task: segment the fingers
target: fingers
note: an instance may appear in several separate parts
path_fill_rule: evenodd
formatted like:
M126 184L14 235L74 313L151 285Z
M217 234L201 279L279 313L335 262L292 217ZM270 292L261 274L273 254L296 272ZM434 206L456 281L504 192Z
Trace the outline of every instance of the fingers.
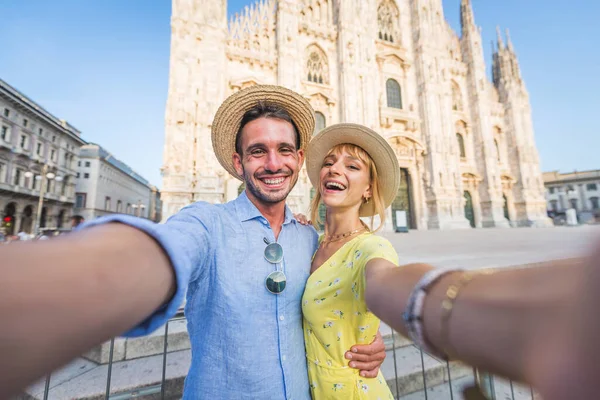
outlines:
M294 214L294 217L297 221L298 222L303 225L309 225L311 222L307 220L306 216L304 214L298 213L300 214Z
M383 358L377 355L377 359L365 360L364 361L364 357L370 357L365 355L360 355L353 353L347 352L345 357L351 356L349 364L350 368L359 369L361 376L369 378L373 378L377 376L378 372L383 360ZM370 356L372 358L374 356Z
M380 367L386 356L385 349L385 345L382 339L381 335L377 335L374 341L368 345L358 345L352 346L351 351L345 352L345 358L349 360L349 367L361 370L361 376L369 378L372 378L377 376Z
M347 359L352 361L350 362L359 362L363 363L376 362L379 364L381 364L385 358L385 352L378 352L374 354L365 354L349 352L346 352L345 357Z
M378 365L377 367L371 370L360 370L360 376L367 378L376 378L378 374L380 369Z

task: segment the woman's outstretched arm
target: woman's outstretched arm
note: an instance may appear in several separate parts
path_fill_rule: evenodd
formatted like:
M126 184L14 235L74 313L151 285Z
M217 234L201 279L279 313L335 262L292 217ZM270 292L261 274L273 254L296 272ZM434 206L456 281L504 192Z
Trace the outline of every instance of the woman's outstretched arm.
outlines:
M460 281L462 272L449 273L433 284L425 300L423 311L423 325L427 342L436 350L450 353L466 363L515 380L531 381L534 361L544 345L544 340L552 330L556 328L557 316L564 315L569 299L575 291L585 270L582 261L565 261L538 267L502 270L490 275L482 274L475 277L463 287L446 322L447 326L443 328L443 316L442 303L446 298L447 287ZM412 290L423 275L434 268L428 264L412 264L400 267L392 267L390 263L381 259L375 259L368 264L366 275L366 301L370 310L400 333L407 334L402 316Z

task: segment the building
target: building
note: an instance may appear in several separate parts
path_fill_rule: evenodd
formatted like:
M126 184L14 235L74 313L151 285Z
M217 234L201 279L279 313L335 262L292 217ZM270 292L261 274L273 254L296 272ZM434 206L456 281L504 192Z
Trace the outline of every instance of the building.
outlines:
M487 77L480 32L469 0L462 0L460 11L462 30L460 36L445 22L441 0L261 0L227 22L227 0L173 0L170 71L163 167L163 217L167 218L189 203L200 200L216 203L232 200L238 194L240 182L228 175L217 163L210 145L210 126L218 106L229 95L247 86L257 84L278 84L297 91L308 99L316 111L317 131L330 124L348 121L363 124L382 134L395 149L401 169L402 185L391 208L388 230L397 228L396 211L405 209L409 227L415 229L447 229L476 227L549 226L528 95L513 45L507 33L506 44L499 32L493 55L493 79ZM307 212L310 200L310 184L304 170L287 203L296 211Z
M567 209L574 209L577 213L579 222L584 223L591 222L595 220L600 221L600 170L593 170L591 171L578 171L567 173L561 173L557 171L547 172L543 174L544 183L546 189L545 194L548 206L547 208L549 215L562 217Z
M77 177L75 213L87 220L113 213L129 214L158 221L161 216L156 207L160 205L160 194L158 190L142 177L99 145L90 143L81 147L77 169Z
M151 185L151 194L148 218L153 221L158 222L162 221L162 209L161 192L155 186Z
M86 143L77 129L65 121L56 117L4 81L0 80L0 214L2 218L0 229L9 234L15 234L19 232L34 233L39 218L39 228L50 227L68 227L75 198L75 170L78 159L79 148ZM40 190L42 186L45 194L40 202Z

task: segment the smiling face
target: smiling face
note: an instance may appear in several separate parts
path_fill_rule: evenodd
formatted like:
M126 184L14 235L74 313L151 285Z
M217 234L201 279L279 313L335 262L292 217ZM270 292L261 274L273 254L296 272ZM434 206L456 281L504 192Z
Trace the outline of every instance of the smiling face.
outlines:
M244 179L249 200L267 205L271 205L285 201L288 195L296 183L304 158L303 150L297 150L296 142L297 136L293 126L290 122L274 118L258 118L247 123L242 130L240 138L240 149L242 154L234 153L233 160L236 170Z
M372 162L365 151L353 145L342 144L334 147L324 159L320 173L320 182L319 189L323 203L330 209L356 209L357 214L365 199L372 197L371 184L371 175Z

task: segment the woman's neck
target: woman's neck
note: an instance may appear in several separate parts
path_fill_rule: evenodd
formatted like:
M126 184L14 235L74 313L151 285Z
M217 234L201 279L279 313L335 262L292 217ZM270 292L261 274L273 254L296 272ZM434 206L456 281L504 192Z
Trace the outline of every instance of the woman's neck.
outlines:
M359 217L357 210L353 209L343 210L334 210L328 209L327 214L325 228L325 236L334 236L349 232L361 228L363 225Z

